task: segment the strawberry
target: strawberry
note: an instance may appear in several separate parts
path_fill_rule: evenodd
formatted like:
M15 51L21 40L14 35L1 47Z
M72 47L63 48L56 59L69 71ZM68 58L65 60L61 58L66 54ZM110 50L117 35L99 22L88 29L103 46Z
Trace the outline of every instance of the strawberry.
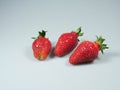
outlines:
M76 32L74 31L66 33L63 33L59 38L55 47L54 52L55 55L61 57L59 56L63 56L67 54L74 49L78 42L78 36L82 36L84 34L82 33L81 32L81 27L77 29Z
M34 57L40 60L45 60L47 57L50 51L52 46L50 40L47 38L45 38L46 31L42 30L42 32L39 32L39 36L36 38L32 38L35 39L33 43L32 42L32 46Z
M98 56L98 53L101 49L102 54L104 49L108 49L107 45L102 43L106 40L104 39L100 36L99 38L97 35L97 40L93 42L89 41L85 41L81 42L72 54L69 59L69 61L71 64L75 64L86 63L94 61Z

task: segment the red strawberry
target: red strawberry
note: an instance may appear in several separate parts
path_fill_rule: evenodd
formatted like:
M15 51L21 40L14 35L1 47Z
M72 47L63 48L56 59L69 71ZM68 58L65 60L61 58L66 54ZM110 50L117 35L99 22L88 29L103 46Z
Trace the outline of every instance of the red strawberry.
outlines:
M81 28L79 28L75 31L77 32L73 31L68 33L63 33L59 38L56 45L54 50L54 54L57 56L63 56L67 54L74 49L78 42L78 36L82 36L84 34L82 33L81 32Z
M45 60L47 57L50 51L52 46L50 40L47 38L45 38L46 31L42 30L42 32L39 32L39 36L36 38L32 38L34 39L35 39L35 40L32 45L33 53L34 53L34 57L40 60Z
M104 49L108 49L107 45L102 43L106 40L104 39L100 36L99 38L97 35L97 40L94 42L88 41L84 41L81 43L80 44L75 50L72 54L69 59L69 62L72 64L77 64L91 62L95 60L98 56L99 49L100 51L101 49L102 54Z

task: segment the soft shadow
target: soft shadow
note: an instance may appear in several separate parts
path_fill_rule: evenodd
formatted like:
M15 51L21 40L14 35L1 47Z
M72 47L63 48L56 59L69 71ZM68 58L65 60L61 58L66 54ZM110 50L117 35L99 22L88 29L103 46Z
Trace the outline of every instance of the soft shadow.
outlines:
M50 43L52 43L52 48L47 58L47 60L50 60L54 58L55 57L54 52L54 50L56 42L54 41Z
M55 57L54 52L54 48L56 47L52 47L49 57L50 58L54 58Z
M120 57L120 52L114 52L116 51L112 52L107 52L104 54L99 54L99 56L96 60L95 62L96 64L107 63L111 62L111 59L112 61L114 57L115 58ZM115 60L116 59L114 59L114 60Z
M95 62L86 62L77 64L73 65L75 64L70 64L69 61L65 64L68 66L82 66L91 65Z

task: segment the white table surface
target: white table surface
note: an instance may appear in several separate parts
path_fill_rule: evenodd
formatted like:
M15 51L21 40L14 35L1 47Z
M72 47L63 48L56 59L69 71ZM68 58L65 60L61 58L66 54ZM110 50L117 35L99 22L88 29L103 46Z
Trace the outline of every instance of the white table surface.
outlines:
M120 90L120 43L119 39L120 31L120 0L0 0L0 90ZM69 64L68 60L71 53L61 58L48 56L47 60L43 61L39 61L34 58L31 46L33 41L31 37L37 36L39 31L43 29L48 31L46 36L50 39L52 43L52 47L54 47L58 38L62 33L67 32L74 30L79 27L80 25L84 33L83 37L79 38L81 41L86 40L94 41L96 39L96 35L102 35L106 39L105 43L107 43L109 47L109 50L105 50L104 54L99 53L99 58L91 64L86 64L74 66Z

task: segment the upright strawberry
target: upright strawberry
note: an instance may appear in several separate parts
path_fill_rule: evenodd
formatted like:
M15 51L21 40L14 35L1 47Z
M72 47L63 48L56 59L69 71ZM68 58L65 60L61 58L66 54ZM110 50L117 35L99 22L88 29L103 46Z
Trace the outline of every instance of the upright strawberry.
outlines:
M39 36L36 38L32 38L35 39L32 45L32 46L34 57L40 60L45 60L47 57L50 51L52 46L50 40L47 38L45 38L46 31L42 30L42 32L39 32Z
M54 54L57 56L63 56L67 54L74 49L78 42L78 36L82 36L84 34L82 33L81 32L81 28L78 28L75 33L75 31L74 31L66 33L63 33L59 38L56 45L54 50Z
M89 41L84 41L81 43L80 44L75 50L72 54L69 59L69 62L72 64L78 64L82 63L91 62L95 60L98 56L99 49L100 51L101 49L102 54L104 49L108 49L107 45L102 43L106 40L104 39L100 36L99 38L97 35L97 40L93 42Z

